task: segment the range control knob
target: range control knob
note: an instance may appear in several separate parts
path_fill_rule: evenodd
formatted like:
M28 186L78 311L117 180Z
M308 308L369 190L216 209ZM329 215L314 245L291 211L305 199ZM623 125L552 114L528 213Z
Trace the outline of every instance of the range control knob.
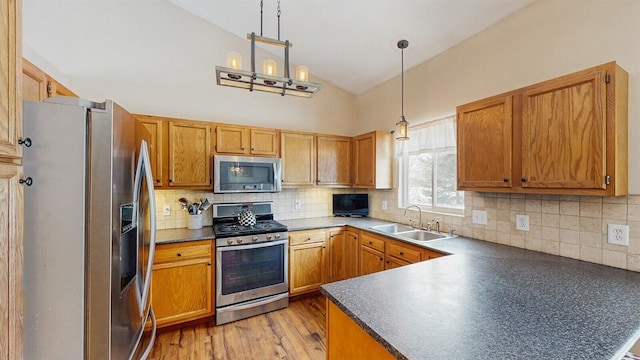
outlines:
M276 235L275 233L275 238L278 239L282 238L281 237L281 234L277 233Z
M236 240L238 244L242 243L243 241L243 239L241 238L239 238Z
M233 243L233 239L228 239L227 242L228 245L232 245Z
M253 236L252 239L253 243L254 242L258 241L258 237L257 236Z
M272 238L272 234L267 234L266 237L267 240L271 240Z

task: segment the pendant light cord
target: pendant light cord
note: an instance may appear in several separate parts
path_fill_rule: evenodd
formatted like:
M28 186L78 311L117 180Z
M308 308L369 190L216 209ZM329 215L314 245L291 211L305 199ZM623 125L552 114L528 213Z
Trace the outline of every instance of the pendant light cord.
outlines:
M404 118L404 48L402 48L401 53L401 64L402 62L401 69L402 73L401 79L402 79L401 83L402 88L401 92L402 96L401 95L402 100L401 109L401 114Z
M260 3L260 9L261 7L260 14L260 36L263 36L263 0L261 0Z
M280 0L278 0L277 3L277 11L278 29L278 40L280 40L280 17L281 13L280 4Z
M280 40L280 19L281 15L280 0L278 0L277 3L277 24L278 30L277 28L278 34L278 40ZM261 0L260 3L260 35L262 38L263 34L263 0Z

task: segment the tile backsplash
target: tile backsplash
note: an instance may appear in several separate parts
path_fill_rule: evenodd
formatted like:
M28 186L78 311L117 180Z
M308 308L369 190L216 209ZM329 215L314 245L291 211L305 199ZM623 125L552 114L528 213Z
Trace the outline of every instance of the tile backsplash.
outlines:
M466 192L464 214L446 214L424 211L422 215L424 226L436 215L444 220L443 231L454 229L457 234L487 241L640 272L640 195L613 197L505 194ZM335 193L369 192L370 217L407 224L410 219L417 220L418 212L410 208L405 217L405 209L398 207L398 189L368 191L349 189L311 188L306 189L286 189L278 193L238 194L214 194L209 192L178 190L156 190L156 203L159 229L182 228L187 227L187 213L182 211L177 199L184 197L192 202L205 197L212 203L274 201L274 219L279 220L332 216L331 195ZM612 245L607 242L607 224L625 224L629 226L629 246ZM482 210L487 212L488 221L487 225L472 224L472 210ZM515 215L529 215L529 231L516 230ZM204 214L204 226L212 225L212 209ZM171 206L171 215L163 215L164 204ZM295 209L295 200L300 200L301 208ZM387 203L387 209L382 208L383 201Z
M274 205L274 219L280 220L332 216L332 202L331 197L332 193L353 192L351 189L308 188L310 189L286 189L278 193L221 194L214 194L210 192L182 190L155 190L158 229L185 228L188 222L188 213L183 211L177 199L184 197L192 203L201 198L206 198L213 203L246 202L273 201ZM212 225L212 208L204 212L203 225L208 226ZM171 208L171 215L163 216L163 207L168 204ZM295 209L295 200L300 200L300 209Z

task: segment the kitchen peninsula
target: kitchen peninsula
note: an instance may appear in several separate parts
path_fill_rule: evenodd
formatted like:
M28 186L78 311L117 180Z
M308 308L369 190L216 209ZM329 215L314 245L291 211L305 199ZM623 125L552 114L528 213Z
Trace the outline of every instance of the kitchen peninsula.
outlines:
M427 242L430 248L454 255L322 286L322 291L327 297L327 333L328 359L352 358L367 354L369 359L496 359L524 358L539 359L620 359L640 336L640 274L585 262L460 237ZM364 341L372 339L384 349L383 354L370 352L372 343L365 349Z

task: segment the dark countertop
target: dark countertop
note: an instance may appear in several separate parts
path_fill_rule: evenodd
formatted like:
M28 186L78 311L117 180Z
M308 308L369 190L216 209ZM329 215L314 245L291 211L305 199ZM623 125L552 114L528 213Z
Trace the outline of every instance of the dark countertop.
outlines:
M214 232L212 226L205 226L201 229L195 230L184 228L170 229L158 230L156 234L156 243L161 244L176 243L181 242L202 240L213 239L215 238Z
M399 359L620 359L640 336L640 274L624 270L461 237L429 241L430 248L454 254L436 259L322 286L322 292L366 331Z

